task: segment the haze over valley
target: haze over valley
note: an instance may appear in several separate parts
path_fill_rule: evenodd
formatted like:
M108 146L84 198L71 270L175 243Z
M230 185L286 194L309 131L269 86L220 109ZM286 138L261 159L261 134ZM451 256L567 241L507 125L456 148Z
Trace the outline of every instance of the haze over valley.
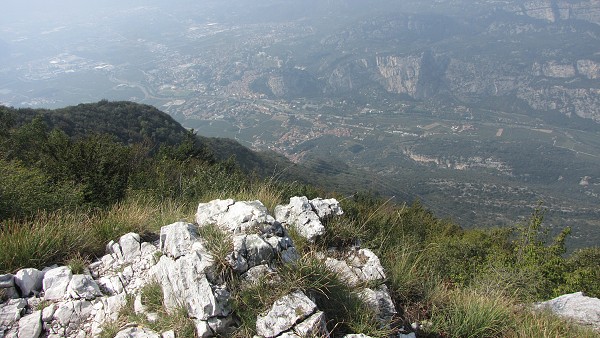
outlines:
M463 226L511 225L529 215L541 200L548 209L547 220L555 229L573 226L572 246L597 245L600 235L600 2L596 0L466 1L360 1L356 0L302 1L272 0L248 1L103 1L99 3L60 1L27 1L6 5L4 18L0 24L0 105L28 108L54 108L102 100L126 100L153 105L201 135L233 138L250 149L274 151L316 172L330 174L338 180L337 190L344 193L365 189L408 202L419 200L441 217L450 217Z

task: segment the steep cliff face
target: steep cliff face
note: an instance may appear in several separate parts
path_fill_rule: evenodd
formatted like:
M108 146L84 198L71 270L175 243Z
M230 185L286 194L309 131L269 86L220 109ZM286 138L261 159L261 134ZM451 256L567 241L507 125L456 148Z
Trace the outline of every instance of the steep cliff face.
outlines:
M442 84L442 80L444 72L444 65L433 57L431 52L427 51L417 55L376 57L375 62L378 74L378 81L385 87L387 91L399 94L406 94L415 99L424 99L429 98L438 93Z
M600 0L577 1L559 0L533 0L531 1L526 1L521 5L515 5L510 9L515 12L526 15L532 18L546 20L551 22L555 22L561 20L582 20L598 24L600 24Z

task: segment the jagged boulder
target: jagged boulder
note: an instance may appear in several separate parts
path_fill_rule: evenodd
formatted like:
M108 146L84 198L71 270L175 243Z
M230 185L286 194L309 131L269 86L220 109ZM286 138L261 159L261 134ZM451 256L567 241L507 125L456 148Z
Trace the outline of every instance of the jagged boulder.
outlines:
M568 318L584 325L590 326L597 330L600 330L600 299L591 297L584 296L582 292L579 292L560 296L551 300L535 304L535 308L540 309L547 309L560 316Z
M37 338L41 335L43 325L42 324L41 315L41 311L36 311L31 314L25 316L19 320L18 337L21 338Z
M42 289L43 283L44 272L37 269L31 268L25 268L27 269L22 269L17 272L14 277L14 282L16 286L18 286L22 296L26 297L32 294L38 294Z
M325 257L325 264L330 270L337 273L344 282L351 286L355 286L369 282L382 282L386 277L384 269L380 262L378 257L369 249L362 248L358 250L353 250L347 253L339 253L338 256L342 256L345 258L341 260L329 257Z
M15 279L14 275L10 274L3 274L5 275L0 275L0 290L2 293L4 298L9 299L16 299L20 297L20 296L15 286Z
M77 275L73 275L69 283L66 291L68 296L73 299L81 299L92 300L103 295L99 288L97 284L94 280L90 275L85 275L79 274Z
M290 203L286 205L278 205L275 209L275 219L285 225L294 227L299 234L312 242L325 233L325 228L321 221L323 219L335 215L340 215L344 213L335 199L328 199L326 200L318 198L309 201L306 197L294 197L290 198Z
M70 267L65 266L52 269L46 272L44 276L43 281L44 298L48 300L59 300L65 298L66 292L72 277L72 273Z
M225 231L235 234L246 233L250 230L263 224L272 224L274 221L273 217L269 215L265 206L259 201L236 201L231 198L226 200L215 200L208 203L203 203L199 204L196 215L196 223L201 227L211 224L215 224Z
M316 304L301 291L296 291L275 301L268 313L263 316L258 315L256 325L257 333L262 336L267 338L280 336L284 332L289 331L286 335L295 334L302 337L326 334L325 323L323 313L318 310Z

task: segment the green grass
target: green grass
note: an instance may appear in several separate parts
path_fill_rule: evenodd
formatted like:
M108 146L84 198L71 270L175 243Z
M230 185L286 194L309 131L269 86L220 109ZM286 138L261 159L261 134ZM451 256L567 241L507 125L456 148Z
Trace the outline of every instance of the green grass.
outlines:
M513 330L506 335L506 337L515 338L524 338L533 337L546 338L563 337L596 338L600 336L600 333L588 327L584 327L576 324L571 321L564 319L546 311L532 311L528 309L521 309L514 312L514 320L515 324Z
M169 200L159 202L141 198L130 198L103 211L67 210L60 210L49 213L42 211L30 219L22 220L4 220L0 229L0 240L3 244L0 248L0 273L14 272L21 268L30 267L41 268L54 264L74 264L78 270L82 270L82 260L100 256L104 254L105 244L129 232L144 234L150 232L157 233L161 226L183 219L192 219L193 212L190 205Z
M277 299L296 290L301 290L314 299L319 309L327 314L328 328L334 336L350 333L364 333L376 337L387 336L391 331L380 324L374 312L359 297L356 290L343 283L336 274L326 268L322 261L309 252L292 265L284 265L280 266L276 277L266 276L253 284L247 284L238 280L232 287L232 302L234 310L241 320L241 325L236 333L236 337L247 337L255 334L256 320L257 314L266 312Z
M434 307L431 318L431 331L439 333L451 337L480 338L478 337L502 337L512 325L514 319L511 312L512 307L503 296L484 295L468 290L456 290L447 292L448 299L444 302Z
M233 272L230 265L227 260L227 256L233 251L232 235L226 233L217 226L213 224L209 224L198 229L198 233L203 240L204 245L210 254L215 267L216 273L224 280L231 280Z

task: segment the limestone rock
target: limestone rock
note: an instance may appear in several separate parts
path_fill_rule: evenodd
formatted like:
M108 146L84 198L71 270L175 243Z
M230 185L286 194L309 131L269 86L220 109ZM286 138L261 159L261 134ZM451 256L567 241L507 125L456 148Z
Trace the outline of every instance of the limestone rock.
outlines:
M123 260L127 262L131 262L140 257L141 253L141 243L140 245L141 240L139 235L135 233L129 233L122 236L119 241L119 244L121 248L121 252L123 257Z
M263 264L268 263L272 260L274 256L273 249L270 245L257 234L254 234L246 236L245 241L246 257L249 267L252 267Z
M0 275L0 288L8 288L13 287L15 286L15 282L14 280L15 276L11 274L2 274L4 275Z
M584 296L582 292L578 292L576 293L563 295L554 299L536 304L535 307L539 309L547 309L560 316L568 318L578 322L582 324L591 326L600 331L600 299Z
M183 222L177 222L161 228L160 237L160 248L163 253L171 258L176 259L191 252L193 244L198 241L198 235L195 225Z
M15 300L10 300L4 304L0 304L0 332L4 328L8 327L12 325L19 320L24 309L27 305L26 299L13 299Z
M31 314L23 317L19 321L18 338L38 338L42 331L41 311L36 311Z
M19 288L23 297L27 297L32 294L38 294L42 289L42 285L44 274L43 272L33 268L29 268L20 270L15 274L14 281Z
M313 209L320 219L323 219L332 216L338 216L343 214L343 211L337 200L332 198L328 199L315 198L309 201Z
M138 327L130 327L118 332L115 338L161 338L161 336L157 333L149 329Z
M336 273L343 282L350 286L355 286L359 284L361 280L352 268L348 264L347 262L328 257L325 259L325 264L328 269Z
M97 283L101 290L105 292L110 295L114 295L122 293L124 291L124 287L122 282L118 275L114 275L112 276L103 276L99 278Z
M298 336L303 337L329 337L329 332L327 331L325 314L322 311L318 311L294 327L294 331Z
M202 320L207 320L211 317L220 316L225 317L231 312L226 303L222 302L218 294L214 292L206 276L206 269L212 266L211 263L204 260L196 253L192 253L182 257L175 261L166 256L162 256L157 265L152 268L151 272L155 279L161 284L164 295L164 299L166 307L170 311L183 304L187 310L190 317Z
M289 205L278 205L275 209L275 216L276 220L282 223L295 228L299 234L310 241L315 241L317 237L322 235L325 233L325 229L318 216L313 210L311 205L306 197L291 197Z
M309 201L306 197L291 197L289 205L280 205L275 208L275 217L277 221L286 224L295 228L301 236L306 237L309 241L313 241L318 237L325 233L325 229L320 220L336 215L342 215L343 213L338 201L334 199L325 199L317 198Z
M259 265L249 269L246 273L242 275L242 278L248 283L253 284L258 283L259 279L263 277L270 274L274 273L274 269L273 271L268 265Z
M269 215L265 206L259 201L236 201L232 199L226 200L215 200L208 203L201 203L198 207L196 217L197 224L201 227L210 224L215 224L225 231L235 234L245 233L254 228L258 227L262 224L270 224L274 222L273 217Z
M377 281L384 280L386 277L384 270L381 264L379 259L371 250L362 248L355 253L351 255L348 260L349 265L353 268L358 275L361 280L366 281Z
M393 316L397 313L395 307L388 290L384 284L375 289L366 288L359 294L365 303L369 305L370 308L374 309L374 310L380 321L384 325L388 325L392 320Z
M80 326L89 319L92 313L93 307L91 302L84 300L73 300L60 303L53 316L54 322L53 320L52 327L54 333L65 336L69 336L75 334L80 331Z
M57 307L55 303L51 303L50 305L45 307L42 311L41 318L43 322L51 322L52 320Z
M93 306L95 312L94 317L92 321L91 330L93 336L97 336L101 333L103 324L110 321L115 322L118 318L119 312L126 304L127 300L125 292L120 294L108 297L104 297L99 299Z
M67 288L67 293L71 298L76 299L84 299L91 300L102 295L98 285L91 276L79 274L72 276Z
M231 314L224 318L215 317L211 318L207 321L209 327L212 332L219 333L220 336L230 336L235 329L238 324Z
M164 332L161 334L161 338L175 338L175 332L173 330L169 330L169 331Z
M305 319L314 314L317 309L316 304L300 291L296 291L275 301L271 308L266 315L257 317L256 329L258 334L265 337L274 337L294 327L295 324Z
M62 299L65 295L69 284L72 277L72 273L70 267L64 266L47 271L44 276L43 280L44 298L50 300L58 300Z
M355 286L361 283L376 281L383 281L386 277L384 269L381 264L379 259L371 250L362 248L356 251L352 251L345 256L347 256L345 260L339 260L328 257L325 258L325 264L330 270L336 272L341 279L341 280L351 286Z
M21 298L15 286L15 280L14 275L10 274L0 275L0 301L8 299L14 299Z

